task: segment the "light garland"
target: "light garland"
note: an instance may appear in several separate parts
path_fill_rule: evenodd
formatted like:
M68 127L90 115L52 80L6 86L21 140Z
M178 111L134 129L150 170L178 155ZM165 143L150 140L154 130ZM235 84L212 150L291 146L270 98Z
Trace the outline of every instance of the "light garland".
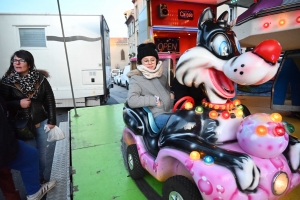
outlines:
M233 114L237 117L241 117L244 115L243 110L244 109L242 105L241 106L241 101L237 99L232 102L233 101L228 100L228 102L224 104L218 104L205 101L207 100L205 99L202 100L202 106L204 107L198 106L196 107L195 112L198 114L202 114L203 112L203 107L207 108L212 109L209 113L209 117L212 119L216 119L219 115L219 114L216 110L222 111L221 114L222 118L225 119L229 119L231 115L232 114Z

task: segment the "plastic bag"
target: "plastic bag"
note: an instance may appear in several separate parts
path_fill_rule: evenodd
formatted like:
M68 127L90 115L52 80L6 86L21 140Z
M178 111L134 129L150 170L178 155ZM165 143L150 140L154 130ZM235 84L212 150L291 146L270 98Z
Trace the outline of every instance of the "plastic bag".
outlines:
M65 138L65 134L59 127L55 126L54 128L50 129L46 123L44 129L46 134L47 132L48 134L47 142L48 140L48 142L52 142L61 140Z

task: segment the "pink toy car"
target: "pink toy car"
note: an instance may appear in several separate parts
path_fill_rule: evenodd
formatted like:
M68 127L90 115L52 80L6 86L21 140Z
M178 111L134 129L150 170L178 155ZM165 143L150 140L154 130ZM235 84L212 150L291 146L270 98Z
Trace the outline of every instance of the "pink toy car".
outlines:
M288 134L294 131L292 125L281 121L281 117L277 112L271 115L262 113L250 115L248 109L237 100L230 101L235 95L233 82L247 85L260 84L266 82L276 74L278 67L276 62L281 52L280 44L273 40L268 40L261 43L252 51L240 55L240 47L234 33L227 25L228 12L223 13L216 22L213 21L210 9L205 9L200 17L198 27L199 28L197 46L186 51L179 59L176 71L176 77L181 84L188 86L204 84L206 90L207 98L203 100L201 105L193 105L192 98L184 98L188 101L179 109L175 108L164 128L160 131L156 126L152 114L148 108L132 109L125 104L123 111L123 118L126 125L123 132L123 140L125 147L123 152L130 176L134 179L142 178L146 170L158 180L164 182L163 189L163 199L208 199L212 200L225 199L235 200L250 199L278 199L291 190L300 183L299 165L300 161L300 141Z

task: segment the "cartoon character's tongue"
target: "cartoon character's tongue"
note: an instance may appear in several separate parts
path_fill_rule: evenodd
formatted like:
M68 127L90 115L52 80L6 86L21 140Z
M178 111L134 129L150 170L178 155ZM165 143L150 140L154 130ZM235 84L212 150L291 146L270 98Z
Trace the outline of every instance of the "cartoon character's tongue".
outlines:
M215 88L215 90L219 91L221 94L222 95L227 98L232 98L234 95L235 94L233 82L225 76L225 74L221 71L216 70L214 69L210 69L210 77L212 81Z

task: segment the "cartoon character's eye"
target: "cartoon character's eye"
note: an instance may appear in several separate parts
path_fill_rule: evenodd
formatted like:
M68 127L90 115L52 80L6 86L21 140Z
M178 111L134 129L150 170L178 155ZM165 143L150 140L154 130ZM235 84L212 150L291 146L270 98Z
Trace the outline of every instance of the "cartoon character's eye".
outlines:
M242 52L240 44L237 38L235 36L234 38L236 45L237 48L240 54L242 54Z
M222 34L218 34L218 35L214 37L211 43L211 46L215 53L221 56L228 56L229 54L230 48L229 43L226 37Z

